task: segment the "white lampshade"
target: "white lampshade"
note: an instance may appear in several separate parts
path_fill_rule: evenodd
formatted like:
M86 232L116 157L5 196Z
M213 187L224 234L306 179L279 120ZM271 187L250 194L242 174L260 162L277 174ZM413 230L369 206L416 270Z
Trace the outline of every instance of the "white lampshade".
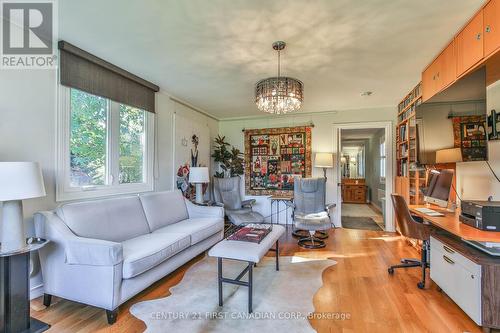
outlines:
M191 167L189 173L189 182L192 183L208 183L209 181L209 174L208 167Z
M333 168L333 154L331 153L316 153L315 155L315 159L314 166L320 168Z
M451 163L462 162L462 157L461 148L451 148L447 149L444 149L436 151L436 163Z
M41 169L38 163L34 162L0 162L0 201L20 200L41 197L46 195Z

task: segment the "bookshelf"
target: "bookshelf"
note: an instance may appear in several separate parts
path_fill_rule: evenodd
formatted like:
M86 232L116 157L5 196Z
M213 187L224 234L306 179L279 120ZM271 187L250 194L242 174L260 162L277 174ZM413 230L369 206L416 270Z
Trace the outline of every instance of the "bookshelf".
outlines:
M398 105L398 112L396 130L396 159L397 171L395 188L397 193L403 196L409 204L423 204L423 196L420 192L420 188L426 185L426 171L416 169L418 152L416 109L422 102L422 84L419 83L408 93Z

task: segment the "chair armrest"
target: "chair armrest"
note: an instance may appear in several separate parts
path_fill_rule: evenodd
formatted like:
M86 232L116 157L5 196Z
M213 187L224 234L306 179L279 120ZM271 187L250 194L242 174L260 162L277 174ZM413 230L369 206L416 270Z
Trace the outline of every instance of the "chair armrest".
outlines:
M190 218L202 217L213 217L224 218L224 208L219 206L202 206L196 205L189 201L190 200L185 199L186 206L188 211L188 214Z
M256 202L256 200L254 199L246 199L248 200L243 200L242 203L242 207L249 207L251 208Z
M328 203L330 204L326 204L325 208L328 212L329 211L334 208L336 207L336 203Z
M123 253L122 244L114 242L103 240L79 237L73 237L65 242L66 263L73 265L109 266L113 266L122 262L123 260Z

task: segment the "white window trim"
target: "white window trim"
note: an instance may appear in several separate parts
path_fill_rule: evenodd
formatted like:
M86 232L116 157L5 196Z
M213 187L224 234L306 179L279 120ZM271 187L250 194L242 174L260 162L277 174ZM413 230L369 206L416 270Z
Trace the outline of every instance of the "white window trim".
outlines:
M145 174L144 183L134 184L118 184L118 179L111 179L114 185L79 187L71 187L69 183L70 177L70 156L69 152L70 134L70 88L59 85L58 94L59 96L58 101L56 125L57 138L56 139L56 201L64 201L94 198L124 194L128 194L152 191L154 190L154 176L153 172L154 158L155 130L154 123L154 114L150 112L146 112L145 126L146 130L144 170ZM108 137L108 156L117 153L113 151L113 145L110 144L111 138ZM108 158L107 170L119 167L116 165L110 165L110 159ZM110 117L109 122L117 121L116 117Z
M379 146L379 150L380 150L380 147L383 143L384 145L384 154L382 155L380 151L379 151L379 156L380 160L379 162L380 164L380 168L382 165L381 160L384 159L384 166L385 168L387 157L387 147L385 135L381 137L380 136ZM385 184L386 180L387 171L384 167L384 174L386 175L382 176L380 174L380 182L381 184Z

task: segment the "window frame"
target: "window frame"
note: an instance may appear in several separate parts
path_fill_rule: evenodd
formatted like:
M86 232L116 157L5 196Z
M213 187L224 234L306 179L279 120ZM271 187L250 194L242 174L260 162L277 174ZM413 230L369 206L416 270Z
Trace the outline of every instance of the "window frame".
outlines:
M386 175L387 171L385 167L386 167L387 153L387 147L385 135L384 135L380 137L379 144L379 154L380 164L379 166L380 170L379 174L380 182L381 184L385 184L386 180ZM382 151L382 145L384 148L383 154ZM382 170L384 171L382 176Z
M107 185L97 185L76 187L70 186L70 146L71 97L70 90L76 88L70 88L59 84L58 94L59 94L57 111L56 128L57 135L56 144L56 201L63 201L95 198L114 195L140 193L154 190L154 175L153 175L155 139L154 134L155 128L154 123L155 119L153 113L145 111L145 150L143 167L144 177L144 183L131 183L119 184L119 141L120 137L119 124L119 107L121 103L108 99L107 139L106 180Z

